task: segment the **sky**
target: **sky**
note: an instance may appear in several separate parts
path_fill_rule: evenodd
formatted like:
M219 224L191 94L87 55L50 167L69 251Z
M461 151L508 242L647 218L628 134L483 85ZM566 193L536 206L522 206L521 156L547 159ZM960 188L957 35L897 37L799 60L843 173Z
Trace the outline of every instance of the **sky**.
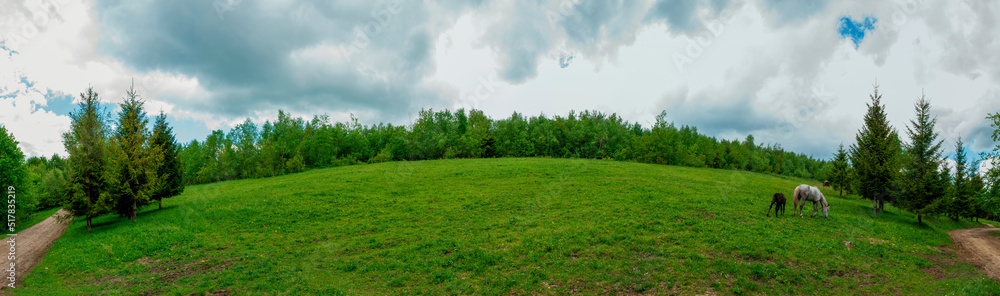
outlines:
M67 130L81 92L92 86L112 113L132 84L142 97L150 114L166 113L180 143L204 138L214 129L227 130L249 117L257 123L276 119L279 109L307 119L322 113L339 122L354 115L363 123L410 124L421 109L478 109L496 120L516 112L528 115L566 116L571 110L598 110L650 127L662 110L674 124L696 126L700 132L723 139L743 139L751 133L758 143L773 144L822 159L830 159L840 144L853 145L876 83L892 124L906 140L905 129L915 116L913 104L922 95L930 100L943 146L950 152L960 136L974 153L995 147L986 114L1000 112L1000 1L865 0L827 1L756 0L676 0L592 1L580 0L460 1L456 0L324 1L182 0L178 1L0 0L0 121L15 137L28 156L65 155L61 135Z

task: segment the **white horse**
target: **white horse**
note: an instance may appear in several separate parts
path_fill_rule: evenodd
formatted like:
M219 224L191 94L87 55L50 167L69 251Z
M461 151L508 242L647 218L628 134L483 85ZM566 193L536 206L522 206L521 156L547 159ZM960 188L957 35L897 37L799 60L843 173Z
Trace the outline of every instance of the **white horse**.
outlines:
M803 210L806 201L812 201L813 203L814 211L811 217L815 217L817 213L817 203L822 204L822 212L824 217L827 218L829 206L822 192L816 187L803 184L795 188L793 194L793 216L798 209L801 218L803 215ZM801 205L798 204L801 200Z

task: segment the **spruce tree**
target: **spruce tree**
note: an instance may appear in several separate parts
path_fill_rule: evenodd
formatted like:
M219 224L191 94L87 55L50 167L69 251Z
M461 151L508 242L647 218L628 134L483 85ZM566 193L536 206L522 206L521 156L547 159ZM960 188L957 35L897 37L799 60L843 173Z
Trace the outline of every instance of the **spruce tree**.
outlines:
M184 186L181 162L178 156L180 150L178 145L172 132L172 128L166 123L166 115L162 112L156 118L153 130L152 142L152 146L158 149L162 154L162 161L157 167L157 173L158 179L162 181L151 197L152 200L156 200L160 209L162 209L162 199L178 195L183 192Z
M135 222L138 206L147 203L160 183L157 173L157 168L163 157L157 147L153 146L150 140L150 134L147 128L148 120L143 109L144 102L140 98L133 88L129 88L120 106L118 125L113 138L114 145L113 154L116 181L112 190L115 202L115 212Z
M956 140L955 161L955 170L953 180L954 187L953 194L952 203L950 208L952 213L956 218L967 217L972 217L973 213L973 198L977 191L973 188L968 169L969 169L967 152L965 150L964 143L960 137Z
M80 93L81 101L78 106L78 110L70 113L71 121L70 130L63 135L64 146L69 155L67 159L67 177L66 198L64 208L74 216L86 218L88 233L92 227L92 218L108 211L112 204L111 197L106 193L110 182L108 153L109 149L107 116L100 110L98 94L92 88L88 88L85 93Z
M930 214L934 211L934 205L936 200L944 195L946 189L941 187L939 171L940 166L942 140L938 140L938 135L934 130L936 119L930 117L930 102L922 95L914 105L916 116L906 128L911 143L905 145L906 156L903 160L901 176L902 193L897 204L902 208L917 214L918 223L922 223L922 216Z
M854 168L854 177L857 183L858 192L862 197L873 200L873 212L877 212L878 204L878 197L889 192L891 183L897 173L897 159L899 147L897 145L897 134L888 121L884 106L880 102L882 96L878 92L878 85L874 85L874 93L870 95L871 103L868 104L868 110L864 118L864 124L856 137L856 143L850 147L850 158Z
M844 189L849 182L850 175L850 169L848 161L848 154L842 143L838 149L837 153L834 155L834 159L832 163L833 169L831 175L832 186L840 192L840 197L843 197L843 193Z

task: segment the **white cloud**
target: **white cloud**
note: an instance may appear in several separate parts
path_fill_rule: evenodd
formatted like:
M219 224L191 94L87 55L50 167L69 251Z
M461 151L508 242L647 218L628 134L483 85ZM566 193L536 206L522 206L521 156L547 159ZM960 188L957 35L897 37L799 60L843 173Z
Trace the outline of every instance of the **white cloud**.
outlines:
M893 125L901 132L913 116L912 104L923 90L932 101L942 139L948 144L961 134L976 152L992 146L985 114L1000 111L1000 45L996 17L1000 11L1000 2L962 1L840 1L782 9L781 1L700 1L693 9L667 10L656 1L592 2L564 1L462 3L427 1L408 4L386 22L361 53L346 58L356 28L373 22L368 10L384 8L384 3L300 4L296 3L242 4L219 21L209 5L199 8L152 4L99 7L89 1L22 2L1 0L0 36L14 53L0 52L0 97L0 122L10 127L30 155L47 154L63 150L59 136L68 126L67 116L39 110L47 105L43 94L74 95L93 85L105 102L117 102L133 79L152 114L161 109L177 118L197 120L212 129L232 127L247 116L259 122L276 118L275 108L292 109L293 116L312 117L307 112L329 113L333 120L347 120L352 113L364 121L384 120L404 124L408 113L421 108L475 107L498 119L513 113L563 115L570 110L598 109L649 126L662 108L679 124L694 125L713 136L741 139L752 132L759 143L777 143L791 150L827 159L840 143L850 146L859 127L876 78ZM171 61L172 55L132 56L145 36L170 36L180 50L205 48L189 44L208 36L226 46L223 55L187 54L182 62ZM159 17L158 5L208 18L187 36L148 16L133 28L107 27L113 23L97 17L95 10L106 9L104 18L130 22L131 11ZM837 35L837 20L843 16L859 17L876 16L880 22L858 47ZM274 58L270 66L246 67L255 73L240 73L240 58ZM572 54L575 60L567 67L560 67L558 57ZM271 91L255 82L278 83L285 91ZM59 3L58 8L38 9L38 3ZM240 26L249 26L263 32L245 32ZM288 18L268 12L288 10ZM280 74L282 79L257 79Z

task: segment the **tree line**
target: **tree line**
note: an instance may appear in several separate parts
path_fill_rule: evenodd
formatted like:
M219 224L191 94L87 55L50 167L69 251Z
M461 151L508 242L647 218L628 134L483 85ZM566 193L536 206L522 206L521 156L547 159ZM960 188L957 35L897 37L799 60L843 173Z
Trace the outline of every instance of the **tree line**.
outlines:
M720 139L700 134L695 127L685 126L678 127L667 121L665 112L660 113L651 129L627 122L615 114L608 115L597 111L571 112L566 117L541 115L528 117L516 112L507 118L495 120L484 115L481 110L422 110L414 122L407 126L385 124L361 125L353 115L350 121L331 123L327 116L319 115L307 121L279 110L277 120L259 125L248 119L226 132L216 129L202 141L194 140L182 146L179 156L183 165L183 180L187 185L237 179L265 177L297 172L310 168L366 163L459 158L533 157L610 159L660 164L752 171L823 180L831 169L827 161L786 151L777 145L758 145L751 134L744 141Z
M28 197L17 204L24 212L62 206L78 217L92 218L110 212L135 221L138 208L181 193L185 185L290 174L312 168L383 162L460 158L537 157L605 159L660 164L749 171L817 180L831 180L836 189L874 200L893 200L898 207L917 213L919 220L928 215L944 215L955 218L996 217L1000 210L999 164L986 174L979 174L977 163L970 161L963 143L956 143L954 170L943 163L942 144L934 130L936 119L930 117L930 102L922 97L915 105L916 118L907 126L905 143L888 121L877 86L855 143L846 149L842 145L829 161L785 150L778 144L757 144L752 134L741 140L720 139L702 134L694 126L678 126L668 120L666 110L660 113L651 127L625 121L617 115L594 111L570 112L565 116L526 116L516 112L506 118L492 119L479 110L422 110L410 125L377 124L363 125L353 115L347 122L331 122L328 116L318 114L308 121L279 110L277 119L259 124L248 119L228 130L214 130L204 139L178 145L164 114L157 115L151 131L141 97L130 89L115 116L100 108L97 94L91 88L82 94L78 109L71 113L72 127L63 137L68 157L33 157L26 160L10 134L2 130L2 181L6 184L22 184L19 195ZM983 155L982 159L1000 163L1000 148ZM993 126L1000 131L1000 116L993 114Z
M954 168L945 161L943 143L935 129L937 120L930 115L931 102L923 94L914 104L915 117L905 127L906 137L905 141L889 122L876 84L864 119L864 124L856 136L856 141L846 151L842 144L833 156L830 176L835 189L856 193L873 201L873 214L883 210L883 203L889 201L901 208L917 215L917 223L923 223L923 217L942 215L954 219L967 218L972 219L981 218L996 219L1000 211L1000 144L991 152L982 153L979 159L991 162L993 168L984 173L980 173L980 161L970 158L965 144L959 136L954 143ZM992 136L993 141L1000 141L1000 113L987 116L995 130Z
M23 198L18 204L24 214L43 209L63 207L75 216L85 218L90 230L92 218L111 212L135 222L138 208L156 202L162 209L162 199L182 193L185 185L249 178L259 178L299 172L305 169L379 162L463 158L534 157L609 159L648 163L749 171L823 180L832 169L830 162L787 151L777 145L758 145L751 134L742 140L719 139L699 133L696 127L675 125L668 121L666 111L659 114L654 125L648 128L624 121L620 116L595 111L571 112L566 116L525 116L515 111L510 117L494 120L479 110L421 110L415 121L407 126L380 123L362 126L354 115L347 122L331 122L327 115L318 115L307 121L279 110L277 119L260 125L248 119L228 131L214 130L203 141L195 140L183 145L177 143L164 114L157 116L151 132L147 127L149 120L140 97L132 88L127 91L116 116L101 108L98 94L88 88L81 96L77 109L71 113L71 129L62 136L68 156L34 157L25 160L12 135L3 130L2 181L6 184L17 184Z

